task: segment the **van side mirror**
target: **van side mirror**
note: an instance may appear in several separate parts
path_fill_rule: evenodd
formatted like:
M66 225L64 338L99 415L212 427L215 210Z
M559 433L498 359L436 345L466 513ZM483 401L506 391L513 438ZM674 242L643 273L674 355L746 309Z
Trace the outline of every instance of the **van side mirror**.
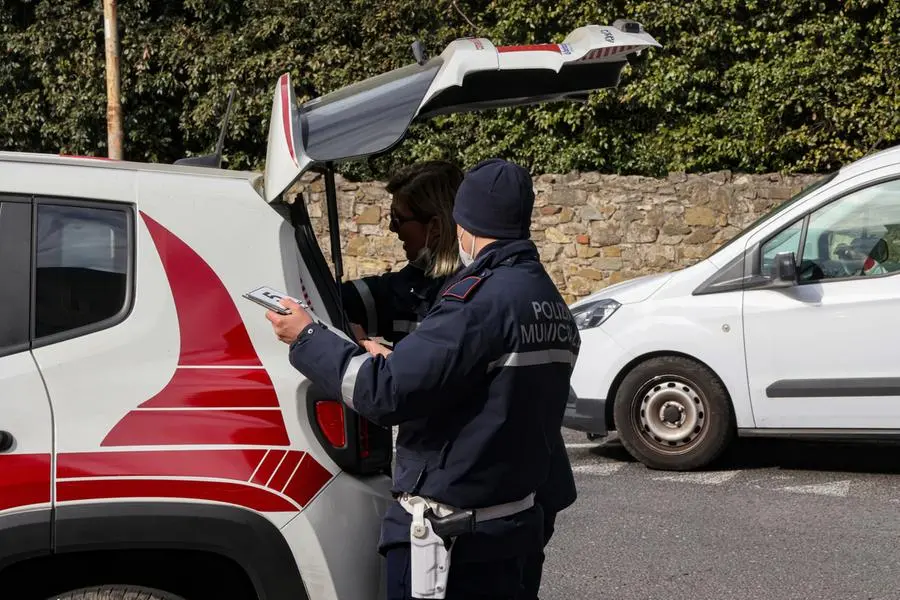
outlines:
M783 252L777 254L774 259L769 275L769 287L790 287L797 284L798 274L795 255L794 252Z

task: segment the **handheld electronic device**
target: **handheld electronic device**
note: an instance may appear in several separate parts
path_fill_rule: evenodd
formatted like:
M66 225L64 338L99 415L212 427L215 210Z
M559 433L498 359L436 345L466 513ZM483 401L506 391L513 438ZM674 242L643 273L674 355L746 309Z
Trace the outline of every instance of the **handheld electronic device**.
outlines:
M282 306L279 302L282 298L288 298L296 302L305 309L309 308L304 302L292 297L285 293L266 286L263 286L242 295L243 297L279 314L284 315L291 314L289 309Z

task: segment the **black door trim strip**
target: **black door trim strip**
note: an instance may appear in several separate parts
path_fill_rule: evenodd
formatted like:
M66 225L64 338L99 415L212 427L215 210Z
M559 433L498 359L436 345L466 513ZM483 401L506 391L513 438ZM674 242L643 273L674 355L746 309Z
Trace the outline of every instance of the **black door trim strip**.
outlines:
M766 388L766 395L770 398L812 398L841 397L877 397L900 396L900 377L884 377L882 378L850 378L787 380L780 380L773 383Z
M865 429L861 428L847 429L823 428L749 428L745 429L738 429L738 436L744 438L763 438L774 439L783 438L808 441L841 442L882 442L886 441L897 442L900 438L900 429Z

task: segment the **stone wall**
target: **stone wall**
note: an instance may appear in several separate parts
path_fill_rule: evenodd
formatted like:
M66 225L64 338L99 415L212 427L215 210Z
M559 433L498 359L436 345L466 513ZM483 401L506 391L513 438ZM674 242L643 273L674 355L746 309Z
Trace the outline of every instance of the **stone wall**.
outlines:
M817 175L743 175L724 171L701 175L674 173L663 179L598 174L591 172L535 177L536 198L531 235L540 250L542 261L569 303L613 283L649 273L672 270L691 265L706 256L760 216L821 176ZM390 198L381 182L349 182L338 177L337 185L343 249L345 279L401 268L406 263L399 241L388 229ZM326 257L331 257L324 197L324 183L320 175L306 175L292 191L305 193L314 227Z

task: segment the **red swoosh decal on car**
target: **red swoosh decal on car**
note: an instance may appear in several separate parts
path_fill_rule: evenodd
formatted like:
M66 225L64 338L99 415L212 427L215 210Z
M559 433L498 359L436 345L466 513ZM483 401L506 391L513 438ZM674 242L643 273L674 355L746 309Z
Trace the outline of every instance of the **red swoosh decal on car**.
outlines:
M57 454L57 501L114 500L129 498L182 498L228 503L263 512L300 511L334 476L305 451L292 449L274 386L251 342L247 331L228 291L209 265L177 236L145 214L141 213L161 258L174 299L179 326L180 346L178 367L162 390L126 414L109 432L100 445L109 450L88 452L67 452ZM0 455L0 510L51 502L51 454ZM219 448L176 449L171 446L202 445L223 445Z
M172 291L179 323L180 347L179 365L169 382L160 392L127 414L107 435L101 445L110 446L209 444L230 444L276 446L290 444L275 390L266 370L258 368L236 369L235 365L257 367L262 365L231 296L211 267L185 243L163 226L145 214L141 213L158 251ZM206 410L146 410L162 408L201 408ZM272 410L239 410L271 406Z

